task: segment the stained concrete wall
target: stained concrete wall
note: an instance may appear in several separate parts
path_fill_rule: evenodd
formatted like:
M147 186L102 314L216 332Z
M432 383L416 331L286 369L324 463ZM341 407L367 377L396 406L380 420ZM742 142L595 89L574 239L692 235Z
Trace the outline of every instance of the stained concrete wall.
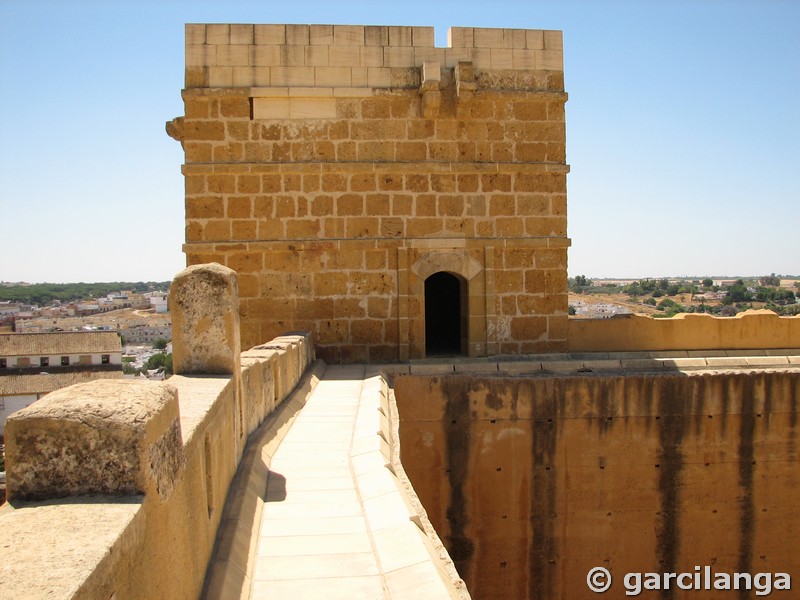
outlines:
M395 376L394 385L399 412L403 464L429 516L474 598L576 599L589 597L585 576L593 566L607 567L618 580L604 598L627 598L621 582L625 572L693 572L695 565L708 565L721 572L800 572L796 544L800 531L795 512L800 502L800 470L798 466L798 402L800 398L800 372L685 373L525 377L427 376ZM720 591L691 592L690 598L719 598ZM658 597L680 598L671 592Z
M790 317L780 317L770 310L751 310L740 313L733 317L716 317L706 314L679 314L669 319L655 319L641 315L627 315L610 319L569 319L569 352L660 351L715 350L742 349L777 349L800 348L800 316Z

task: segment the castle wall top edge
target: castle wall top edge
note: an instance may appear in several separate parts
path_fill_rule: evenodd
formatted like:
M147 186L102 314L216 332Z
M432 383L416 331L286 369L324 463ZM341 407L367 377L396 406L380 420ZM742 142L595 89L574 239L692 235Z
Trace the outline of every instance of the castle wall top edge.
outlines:
M448 31L448 46L435 47L434 27L400 26L260 24L202 24L193 23L185 25L186 68L207 67L242 68L275 67L333 67L398 68L419 67L426 62L439 62L442 66L451 67L459 61L472 61L477 68L497 70L520 70L563 71L563 50L562 31L556 30L462 27L451 27Z

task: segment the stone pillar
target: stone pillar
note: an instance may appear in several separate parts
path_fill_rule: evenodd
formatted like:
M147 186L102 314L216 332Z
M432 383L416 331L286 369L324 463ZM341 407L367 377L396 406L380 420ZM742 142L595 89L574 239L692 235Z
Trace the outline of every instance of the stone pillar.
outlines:
M239 301L236 273L231 269L216 263L190 266L173 278L169 302L172 321L173 367L175 374L226 374L238 376L240 368L240 334Z
M7 467L7 493L9 501L93 494L136 494L157 495L166 501L185 465L185 458L180 426L177 389L167 384L127 380L96 380L52 392L32 405L9 416L5 427Z

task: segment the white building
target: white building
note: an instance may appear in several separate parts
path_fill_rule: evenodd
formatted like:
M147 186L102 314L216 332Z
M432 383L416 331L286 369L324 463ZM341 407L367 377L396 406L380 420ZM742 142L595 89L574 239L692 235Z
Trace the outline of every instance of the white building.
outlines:
M128 327L120 328L119 333L124 340L126 345L131 345L146 344L151 345L160 338L169 341L171 340L171 323L166 323L157 325L149 325L141 324Z
M13 412L31 404L45 394L72 384L97 379L122 377L122 351L120 339L116 332L91 332L23 333L0 334L0 436L2 434L7 416Z
M576 314L590 318L598 319L603 318L611 318L618 315L631 314L632 310L627 307L611 303L586 303L581 306L575 305L578 303L572 303L575 307Z
M152 292L144 295L149 297L149 301L151 306L155 311L157 313L168 313L168 294L161 292Z

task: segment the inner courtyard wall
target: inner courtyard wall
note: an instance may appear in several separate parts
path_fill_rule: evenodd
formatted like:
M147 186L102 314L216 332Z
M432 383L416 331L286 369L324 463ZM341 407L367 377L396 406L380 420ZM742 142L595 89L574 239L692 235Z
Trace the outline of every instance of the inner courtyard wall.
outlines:
M567 281L565 103L561 31L452 28L448 48L435 48L432 28L304 25L186 25L185 115L168 124L168 132L183 143L185 161L187 265L218 261L238 272L242 341L247 346L291 330L313 331L320 357L331 362L383 362L425 357L424 279L440 270L456 275L467 285L462 350L468 356L567 350Z
M800 372L792 368L781 371L622 373L523 376L445 375L396 375L393 383L400 420L401 459L408 477L473 597L487 599L567 600L590 597L586 576L593 567L604 567L612 573L613 585L603 596L612 599L631 597L623 581L625 573L695 573L696 565L720 573L797 573L800 565L795 543L800 533L795 515L800 498L797 439ZM757 591L682 590L650 592L655 597L713 599L725 596L755 598Z

